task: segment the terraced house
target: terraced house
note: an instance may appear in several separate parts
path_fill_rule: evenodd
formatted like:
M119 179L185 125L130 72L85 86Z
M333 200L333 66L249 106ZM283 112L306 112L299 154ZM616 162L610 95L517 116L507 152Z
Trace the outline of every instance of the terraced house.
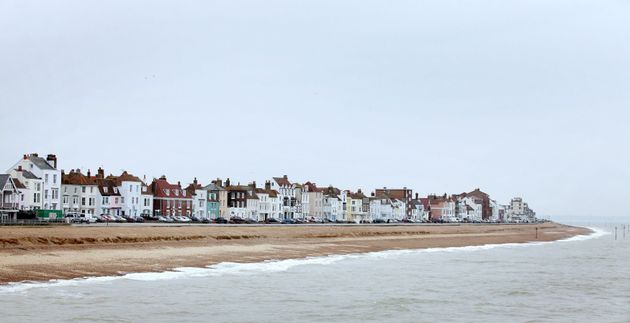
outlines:
M62 178L62 183L61 187L62 195L62 207L64 214L73 213L77 213L95 215L99 215L98 201L101 197L96 181L91 178L90 170L88 170L87 175L82 174L80 169L72 170L67 174L63 171L61 172Z
M0 222L11 220L15 220L19 209L20 199L20 193L12 177L8 174L0 174Z
M181 183L173 184L169 183L166 176L162 176L158 179L154 179L150 186L154 196L153 207L155 216L190 216L192 213L192 208L193 196L181 188Z
M36 153L34 153L27 155L25 154L16 164L6 172L10 173L14 170L20 169L25 170L31 173L36 177L42 179L42 200L41 209L46 210L61 210L61 199L60 195L61 183L61 173L57 168L57 157L53 154L49 154L45 159L41 157Z
M38 210L43 208L43 180L31 172L25 169L20 164L18 167L10 170L9 173L14 179L20 183L23 188L20 188L21 196L21 202L20 209L25 211Z

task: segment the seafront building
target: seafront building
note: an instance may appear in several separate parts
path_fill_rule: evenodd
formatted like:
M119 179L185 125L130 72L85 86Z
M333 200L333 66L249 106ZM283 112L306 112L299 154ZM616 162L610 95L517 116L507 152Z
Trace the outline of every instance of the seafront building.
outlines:
M41 219L57 219L70 214L80 214L96 216L106 215L124 217L128 219L166 217L192 217L196 219L237 218L264 221L275 219L279 221L325 221L363 223L371 222L505 222L523 223L536 221L536 214L521 197L516 197L507 205L500 204L478 188L473 191L449 195L428 194L425 198L407 187L391 189L385 187L377 189L367 196L362 190L340 189L334 186L320 187L309 181L302 183L289 181L289 176L273 177L260 188L254 181L247 185L233 184L229 178L224 182L220 177L203 186L196 178L184 189L179 181L175 185L162 176L148 183L146 177L140 178L125 170L119 175L105 176L104 168L100 167L94 176L89 169L85 174L79 169L71 169L68 173L58 168L56 155L50 154L44 159L36 153L26 154L4 174L0 174L0 185L3 189L0 219L15 220L22 214L34 214Z
M45 159L41 157L36 153L26 154L14 165L6 172L13 176L17 170L25 170L31 173L36 177L41 180L42 187L41 204L41 210L61 211L61 199L60 195L61 187L61 173L57 168L57 157L53 154L49 154ZM48 214L53 214L53 218L57 216L58 212L48 212Z
M0 187L1 191L0 204L0 222L16 220L17 216L17 213L20 208L20 202L21 196L17 186L14 180L10 174L0 174Z

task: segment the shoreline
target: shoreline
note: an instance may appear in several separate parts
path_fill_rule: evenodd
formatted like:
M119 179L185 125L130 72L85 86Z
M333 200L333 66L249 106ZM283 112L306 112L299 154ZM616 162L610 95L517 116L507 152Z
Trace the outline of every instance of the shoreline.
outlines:
M376 226L318 226L246 227L196 226L88 227L0 227L0 285L27 281L32 282L105 276L119 276L130 273L164 272L183 267L205 267L227 262L238 263L252 263L257 262L396 250L475 246L491 244L522 243L541 241L554 241L591 233L589 229L553 223L539 224L497 225L428 225Z

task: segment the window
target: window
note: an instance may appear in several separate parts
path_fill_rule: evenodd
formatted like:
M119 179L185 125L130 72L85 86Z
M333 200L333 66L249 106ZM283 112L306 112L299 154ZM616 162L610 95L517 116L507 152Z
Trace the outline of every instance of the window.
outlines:
M45 174L45 183L47 184L49 180L49 175L47 174Z
M86 198L82 197L84 198L81 198L81 205L84 206L86 205Z
M69 200L67 195L64 195L63 198L63 204L68 204L68 200Z
M90 187L90 192L92 195L93 192L93 188L95 187Z
M57 174L53 174L53 183L54 185L57 181Z
M86 187L84 186L82 186L82 193L86 193Z
M121 203L124 203L124 197L119 198L121 199Z

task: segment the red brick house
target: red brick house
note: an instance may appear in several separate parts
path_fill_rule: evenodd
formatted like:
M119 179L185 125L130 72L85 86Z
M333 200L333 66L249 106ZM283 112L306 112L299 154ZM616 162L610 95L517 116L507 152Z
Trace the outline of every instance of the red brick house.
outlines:
M163 176L158 179L154 179L150 186L150 190L154 193L153 208L155 216L190 216L192 213L193 196L187 191L182 188L180 183L172 184L168 182L165 176Z
M405 213L408 219L413 215L413 206L412 204L413 194L412 190L406 188L400 189L389 189L385 188L381 189L375 189L375 198L380 199L388 198L393 200L396 199L401 201L405 203L405 208L406 206Z
M468 193L464 193L457 195L452 195L456 198L471 197L480 202L482 206L482 219L485 220L489 219L492 215L492 208L490 204L490 198L488 194L484 192L478 188Z

